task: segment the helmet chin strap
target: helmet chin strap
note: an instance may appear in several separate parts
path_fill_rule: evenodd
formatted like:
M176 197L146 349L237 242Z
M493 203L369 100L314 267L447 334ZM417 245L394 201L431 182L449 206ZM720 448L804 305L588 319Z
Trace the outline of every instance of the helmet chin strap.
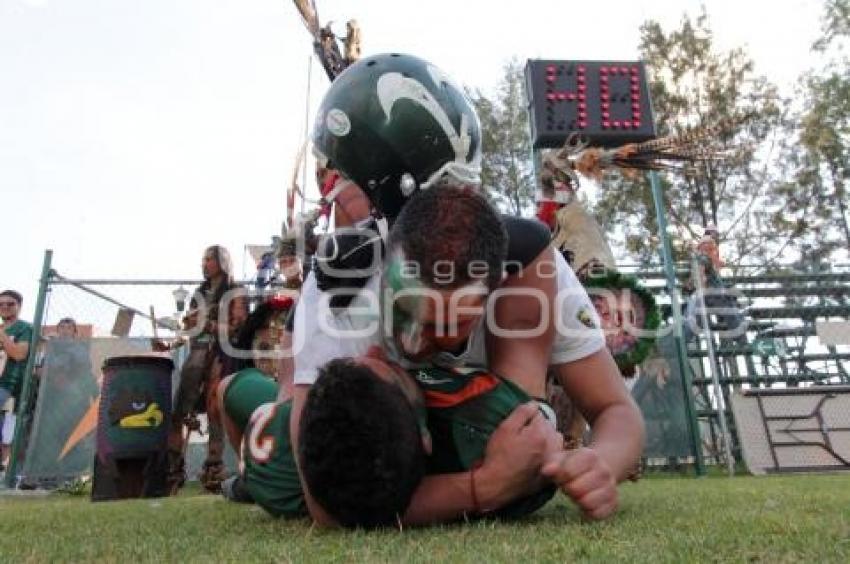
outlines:
M382 216L382 217L376 219L376 225L380 236L382 241L386 244L388 240L388 236L389 230L387 218Z
M340 179L336 182L334 186L327 194L323 195L323 197L328 204L334 203L339 194L347 188L353 185L353 182L345 178L340 177Z
M424 182L420 185L420 189L426 189L444 182L451 182L455 184L466 185L480 185L480 167L463 162L453 161L449 161L442 166L436 171Z

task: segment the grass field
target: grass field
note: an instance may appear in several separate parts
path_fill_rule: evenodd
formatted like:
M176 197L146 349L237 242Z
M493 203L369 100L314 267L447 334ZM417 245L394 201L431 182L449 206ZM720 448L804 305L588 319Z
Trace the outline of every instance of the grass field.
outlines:
M324 531L311 528L306 520L288 521L273 520L256 507L228 503L219 497L190 490L175 498L91 504L86 497L57 494L32 498L0 497L0 560L13 562L80 561L207 561L464 562L566 562L570 561L699 562L709 561L764 562L850 562L850 474L752 478L680 478L654 477L622 487L622 510L614 519L601 523L583 522L576 511L560 497L529 519L512 523L481 522L429 528L367 532Z

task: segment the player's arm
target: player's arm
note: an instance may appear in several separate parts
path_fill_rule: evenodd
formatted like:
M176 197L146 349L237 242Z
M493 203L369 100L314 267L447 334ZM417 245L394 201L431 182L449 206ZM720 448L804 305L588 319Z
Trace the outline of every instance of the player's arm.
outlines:
M644 444L644 423L641 413L626 389L616 365L608 350L604 348L590 356L556 367L558 378L568 396L572 398L579 410L588 422L592 432L590 445L610 467L618 482L628 477L639 458Z
M550 459L543 468L543 474L551 478L572 499L581 507L586 516L597 519L605 518L616 511L618 504L616 484L626 478L633 470L642 451L644 442L644 423L639 410L627 392L615 363L608 350L604 347L589 356L556 366L558 378L567 395L571 398L590 425L592 438L589 447L562 453Z
M643 448L644 428L641 414L625 387L621 374L605 344L597 314L587 292L579 283L572 272L563 261L559 266L559 298L556 310L558 330L550 360L558 380L567 396L571 398L590 426L592 434L591 448L607 463L616 481L620 481L629 475Z
M218 385L217 396L217 400L222 423L226 435L231 446L236 454L240 453L243 435L242 429L231 419L226 409L225 402L225 398L227 390L234 378L233 373L220 381Z
M536 402L530 402L518 407L497 428L489 440L482 465L478 468L467 472L426 476L418 487L403 519L406 524L420 525L458 520L466 515L476 515L497 509L520 497L530 494L540 489L544 484L539 469L552 442L560 440L555 431L541 414Z
M488 366L493 372L511 380L533 397L545 398L545 380L555 328L553 321L557 282L556 268L554 260L554 249L548 245L534 259L520 271L508 276L491 297L494 301L494 326L488 327Z
M642 417L627 391L614 361L607 349L596 312L588 295L562 257L556 256L558 271L557 331L550 361L560 384L590 425L592 438L590 447L559 454L543 467L544 474L548 476L592 518L603 518L613 513L618 505L616 484L630 474L643 448L644 432Z
M6 333L2 325L0 325L0 345L11 360L18 361L22 361L27 358L29 350L29 332L18 343Z

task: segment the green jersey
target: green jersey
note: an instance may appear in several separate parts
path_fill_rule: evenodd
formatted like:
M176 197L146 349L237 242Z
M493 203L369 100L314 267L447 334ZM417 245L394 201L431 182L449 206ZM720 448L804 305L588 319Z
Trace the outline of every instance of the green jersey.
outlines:
M250 368L237 373L225 392L224 405L226 413L243 431L243 440L240 459L240 464L245 488L257 504L274 516L297 517L308 515L291 443L289 426L292 401L276 402L277 386L275 381L256 369Z
M8 390L15 398L19 395L21 388L26 367L27 358L17 361L7 356L5 367L0 378L0 386ZM33 328L31 324L25 321L17 320L11 325L3 330L15 343L27 342L31 341Z
M513 383L482 370L470 369L444 369L432 367L410 371L423 390L428 414L428 427L431 433L433 452L428 461L428 472L432 474L460 472L470 469L476 462L483 459L490 436L501 423L515 408L531 399L527 394ZM537 493L518 500L494 513L498 516L512 518L530 514L544 505L554 495L555 487L549 486Z

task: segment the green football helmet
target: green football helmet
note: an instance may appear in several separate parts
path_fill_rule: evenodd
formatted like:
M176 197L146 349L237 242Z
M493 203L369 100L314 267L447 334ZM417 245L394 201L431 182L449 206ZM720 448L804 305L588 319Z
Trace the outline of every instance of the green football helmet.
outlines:
M397 215L406 201L415 191L443 183L459 185L480 184L481 138L480 124L473 106L462 90L443 72L431 64L414 56L392 53L364 58L348 68L334 80L324 98L317 115L312 138L315 153L321 164L337 170L362 188L378 211L390 220Z

